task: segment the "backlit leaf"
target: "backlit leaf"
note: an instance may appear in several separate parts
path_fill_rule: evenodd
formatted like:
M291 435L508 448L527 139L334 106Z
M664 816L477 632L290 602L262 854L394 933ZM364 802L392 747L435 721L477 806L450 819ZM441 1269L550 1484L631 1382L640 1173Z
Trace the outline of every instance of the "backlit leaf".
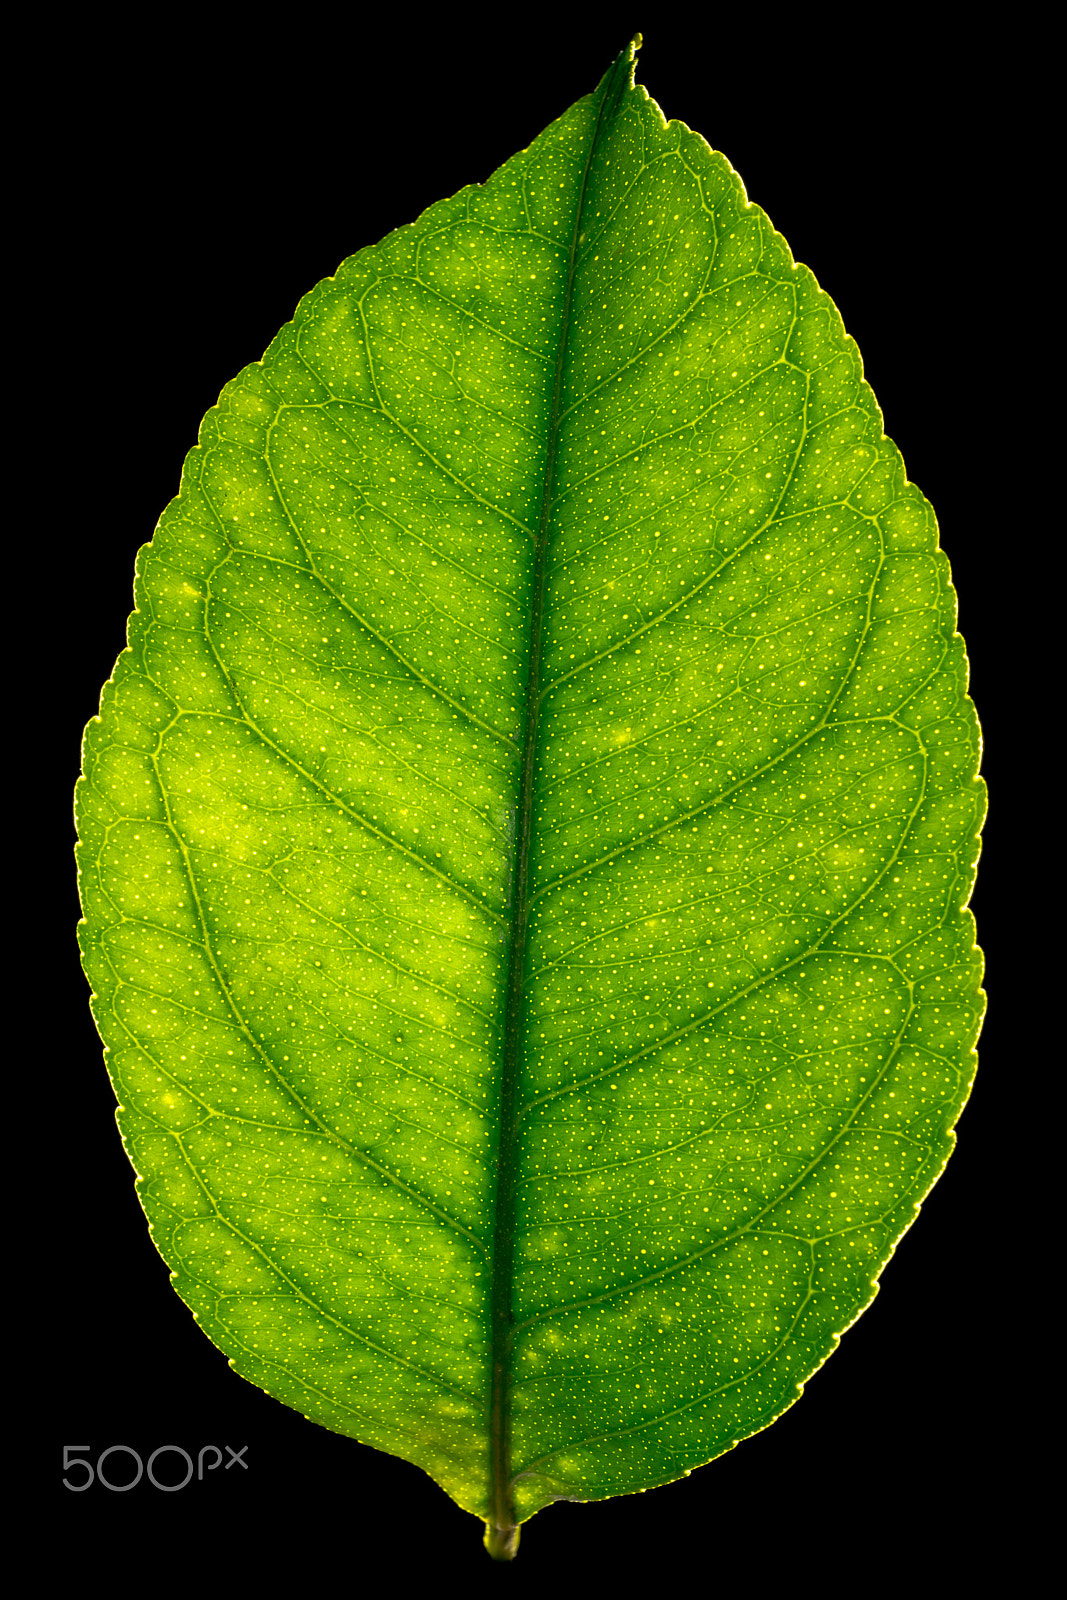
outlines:
M981 1000L968 898L984 801L953 594L930 506L907 478L835 308L746 194L726 160L632 86L628 51L597 88L496 173L343 263L209 412L175 498L141 557L129 640L87 736L78 800L84 959L141 1199L177 1290L240 1373L319 1423L417 1463L487 1525L494 1555L513 1553L516 1525L556 1498L597 1499L671 1481L774 1420L873 1296L876 1276L945 1162L972 1073Z

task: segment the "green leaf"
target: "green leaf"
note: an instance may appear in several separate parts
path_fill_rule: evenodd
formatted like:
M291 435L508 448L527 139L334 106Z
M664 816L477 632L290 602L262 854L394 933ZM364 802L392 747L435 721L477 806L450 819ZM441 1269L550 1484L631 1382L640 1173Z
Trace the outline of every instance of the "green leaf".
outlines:
M314 1420L417 1463L486 1524L493 1554L513 1554L518 1524L555 1498L599 1499L674 1480L775 1419L871 1299L878 1273L944 1165L971 1078L982 999L968 898L985 800L954 599L931 508L907 478L834 306L745 194L729 164L632 86L629 50L600 85L494 175L345 262L209 411L175 499L140 558L130 638L87 736L78 803L83 955L140 1196L176 1289L239 1372Z

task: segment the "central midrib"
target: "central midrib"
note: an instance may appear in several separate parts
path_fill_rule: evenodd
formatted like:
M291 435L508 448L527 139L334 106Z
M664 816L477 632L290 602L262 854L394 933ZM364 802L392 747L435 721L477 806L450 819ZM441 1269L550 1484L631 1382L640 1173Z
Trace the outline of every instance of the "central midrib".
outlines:
M555 364L539 522L536 534L530 605L529 668L525 700L522 762L515 837L515 856L509 924L511 930L502 1057L500 1119L491 1274L490 1520L487 1545L494 1558L507 1559L516 1553L518 1533L512 1490L510 1394L519 1089L521 1072L524 1007L524 977L530 906L528 879L534 781L537 763L542 673L543 630L549 527L554 494L561 416L561 396L585 195L592 162L601 136L613 118L629 81L637 40L621 53L601 84L601 97L577 196Z

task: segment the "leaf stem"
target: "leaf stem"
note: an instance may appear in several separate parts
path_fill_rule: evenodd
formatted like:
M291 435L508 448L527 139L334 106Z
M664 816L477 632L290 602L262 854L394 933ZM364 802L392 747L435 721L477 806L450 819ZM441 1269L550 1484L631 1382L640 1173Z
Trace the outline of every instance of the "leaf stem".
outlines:
M562 412L561 398L584 201L591 166L601 135L613 120L630 78L639 36L621 52L598 87L599 104L576 201L549 416L540 517L536 534L530 605L529 663L524 710L523 748L509 922L511 931L502 1060L501 1093L491 1277L490 1516L486 1526L484 1545L494 1560L513 1560L520 1536L512 1477L510 1400L513 1333L514 1234L518 1175L517 1146L525 1012L525 976L530 909L529 858L535 777L539 750L539 712L542 689L543 632L548 548Z

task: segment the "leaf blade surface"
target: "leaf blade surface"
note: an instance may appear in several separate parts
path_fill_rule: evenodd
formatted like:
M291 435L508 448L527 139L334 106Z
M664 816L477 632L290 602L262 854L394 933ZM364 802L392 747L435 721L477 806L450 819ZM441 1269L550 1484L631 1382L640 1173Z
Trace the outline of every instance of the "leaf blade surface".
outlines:
M242 1373L321 1422L419 1462L471 1511L507 1525L488 1474L492 1371L520 1519L555 1497L596 1498L669 1480L773 1419L873 1294L873 1278L947 1157L978 1016L972 928L963 914L980 811L976 730L933 513L907 479L833 306L745 196L727 163L618 77L619 71L499 172L344 264L220 400L142 563L130 644L87 739L81 822L86 964L145 1209L183 1297ZM530 618L544 619L543 661L534 662Z

